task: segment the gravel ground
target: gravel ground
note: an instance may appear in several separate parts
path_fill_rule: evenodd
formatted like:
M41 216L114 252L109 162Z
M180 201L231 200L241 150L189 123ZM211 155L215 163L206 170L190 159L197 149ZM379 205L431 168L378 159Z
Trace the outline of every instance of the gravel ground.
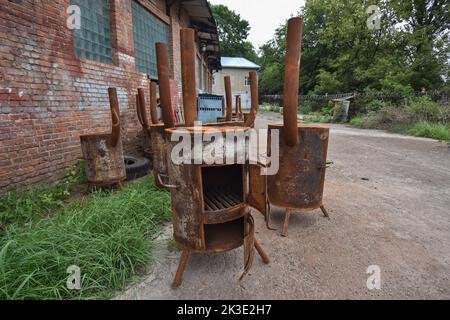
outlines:
M117 299L450 299L450 149L448 144L429 139L410 137L371 130L362 130L342 125L331 125L329 159L334 161L334 166L327 171L324 202L331 216L331 221L324 218L319 211L293 214L291 219L288 238L282 238L279 233L284 219L284 211L275 208L271 222L279 231L266 230L263 217L255 213L257 236L271 257L271 265L264 265L257 255L251 273L241 282L237 281L243 269L243 250L239 249L223 254L191 254L185 273L183 285L177 291L169 288L177 267L180 252L170 243L171 225L167 226L161 241L161 247L157 252L157 263L153 272L142 282L123 293ZM367 269L372 264L381 268L381 290L367 290ZM258 120L258 127L266 125L269 118L272 122L281 120L279 115L265 113Z

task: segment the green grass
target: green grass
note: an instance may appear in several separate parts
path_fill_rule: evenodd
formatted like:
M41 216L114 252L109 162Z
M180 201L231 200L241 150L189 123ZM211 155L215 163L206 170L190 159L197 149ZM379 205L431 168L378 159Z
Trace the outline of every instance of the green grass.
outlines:
M366 117L362 116L358 116L351 119L349 123L354 126L361 127L363 127L366 121Z
M425 137L432 138L438 140L450 141L450 126L446 126L442 124L439 124L427 122L419 122L412 126L408 131L409 134L420 137Z
M142 273L152 260L151 250L155 245L154 240L160 229L161 224L170 219L170 208L169 193L155 189L151 177L128 185L121 191L97 192L90 196L61 207L52 217L45 219L30 219L33 213L37 216L41 216L56 208L52 205L47 207L37 192L10 195L1 199L2 210L10 210L4 216L12 217L17 213L26 212L19 218L20 222L10 221L0 233L0 299L86 299L109 298L116 292L122 289L136 276ZM73 264L81 268L82 288L78 291L68 290L66 284L68 277L67 268Z
M387 130L392 132L422 137L430 138L438 140L446 141L450 141L450 125L445 125L440 123L436 123L424 121L422 121L410 124L411 123L396 123L386 124L378 123L375 117L367 116L357 116L350 121L350 124L357 127L368 129L378 129Z
M318 115L314 115L312 116L305 116L303 121L301 122L306 123L332 123L333 121L334 120L330 117L322 116Z

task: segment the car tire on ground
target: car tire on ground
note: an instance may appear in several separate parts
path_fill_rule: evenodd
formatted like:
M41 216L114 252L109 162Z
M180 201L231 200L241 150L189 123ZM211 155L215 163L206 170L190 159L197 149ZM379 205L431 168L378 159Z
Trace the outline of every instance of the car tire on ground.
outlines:
M150 169L150 160L146 158L142 157L132 156L126 155L125 157L124 155L125 166L126 168L127 180L132 180L145 176L149 173Z

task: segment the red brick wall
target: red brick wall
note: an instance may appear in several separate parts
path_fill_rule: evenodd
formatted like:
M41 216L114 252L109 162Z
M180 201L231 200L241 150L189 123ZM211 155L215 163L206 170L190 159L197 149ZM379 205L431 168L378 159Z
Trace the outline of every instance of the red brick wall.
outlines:
M120 105L124 148L126 153L138 153L143 139L141 129L136 116L135 96L138 87L149 87L146 75L135 72L133 35L131 11L131 0L111 0L112 37L114 52L113 56L114 64L110 65L79 59L75 55L71 30L66 27L66 10L70 0L18 0L12 1L0 0L0 191L27 186L32 184L56 181L64 176L65 168L76 163L82 157L79 136L88 133L109 131L111 125L107 87L117 87ZM170 18L165 15L165 1L158 0L154 6L149 0L143 0L147 7L172 24L172 56L174 87L179 87L180 57L175 51L179 51L179 23L176 13Z

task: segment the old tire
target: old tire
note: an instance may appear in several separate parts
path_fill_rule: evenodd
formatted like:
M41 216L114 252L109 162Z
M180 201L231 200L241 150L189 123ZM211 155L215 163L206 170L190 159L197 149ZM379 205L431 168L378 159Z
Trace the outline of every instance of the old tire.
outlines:
M132 180L145 176L149 173L150 169L150 160L142 157L130 156L126 155L128 156L124 156L124 160L126 169L127 180Z

